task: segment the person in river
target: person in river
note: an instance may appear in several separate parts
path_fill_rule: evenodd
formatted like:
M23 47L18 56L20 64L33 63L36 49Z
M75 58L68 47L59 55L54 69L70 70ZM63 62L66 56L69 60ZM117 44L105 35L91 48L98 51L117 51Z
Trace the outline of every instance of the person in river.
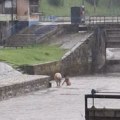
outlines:
M65 82L68 87L69 85L70 87L71 83L68 76L66 75L64 75L65 80L64 80L62 84L63 86Z
M56 84L59 88L61 83L62 77L61 73L55 73L54 78L55 82L56 80Z

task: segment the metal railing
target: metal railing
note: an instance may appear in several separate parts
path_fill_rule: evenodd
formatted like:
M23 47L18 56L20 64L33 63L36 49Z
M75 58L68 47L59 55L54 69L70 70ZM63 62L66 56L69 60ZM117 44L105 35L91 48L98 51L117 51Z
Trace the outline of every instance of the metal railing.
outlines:
M85 16L84 19L85 22L83 23L88 24L100 24L115 23L120 23L120 16L109 16L111 17L103 16ZM67 16L66 17L62 16L40 16L40 22L70 22L71 21L71 17ZM84 18L79 17L81 18L78 17L76 18L82 19ZM83 22L79 23L82 24L82 23Z
M71 18L66 16L67 17L61 16L40 16L40 22L70 22L71 20Z
M103 99L120 99L120 92L97 92L96 90L92 89L91 92L91 94L86 94L85 97L85 120L92 120L88 117L90 117L89 114L89 110L93 108L95 110L97 110L95 106L95 100L96 98ZM88 99L92 99L92 106L90 109L88 106ZM95 120L95 116L94 117L93 115L94 119ZM103 108L104 110L106 109L104 108ZM98 93L100 94L97 94ZM108 94L105 94L106 93Z
M102 16L87 16L89 17L85 17L85 23L88 24L103 24L116 23L120 23L120 16L114 16L110 17Z

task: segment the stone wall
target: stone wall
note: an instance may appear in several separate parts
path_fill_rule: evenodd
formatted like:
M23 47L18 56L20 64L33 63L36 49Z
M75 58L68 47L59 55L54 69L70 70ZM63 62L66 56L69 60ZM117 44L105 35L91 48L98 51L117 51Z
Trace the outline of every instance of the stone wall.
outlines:
M106 60L106 42L105 44L106 39L104 38L106 38L104 29L106 28L99 26L97 26L94 31L95 42L93 48L94 46L93 51L93 63L94 71L97 72L104 72Z
M74 24L69 24L71 25L67 24L69 25L61 25L61 29L62 28L64 33L77 33L79 30L79 26Z
M17 77L13 79L12 77L2 81L1 79L0 92L0 100L3 100L17 96L23 95L30 92L36 91L42 89L48 88L49 87L49 83L50 77L48 76L36 76L26 75L23 75L19 76L15 76Z
M92 72L92 50L94 43L94 39L95 41L93 34L94 33L91 33L86 40L82 40L85 42L81 42L79 43L75 46L68 52L63 56L62 61L62 68L61 66L63 73L71 75L89 74Z
M22 66L22 70L23 69L25 73L39 75L50 75L52 78L53 76L56 72L61 72L61 61L52 61L54 62L50 62L42 64L32 65L28 65Z
M105 42L104 33L104 29L100 27L97 27L94 31L93 33L89 34L87 38L82 38L84 39L80 42L64 55L60 61L52 62L43 64L27 66L24 66L24 71L29 74L44 74L54 76L52 75L56 72L61 72L62 74L77 75L85 74L89 74L97 72L100 72L104 67L106 60L106 53ZM78 31L78 27L77 26L69 25L63 25L63 31L70 32L68 33ZM73 27L73 29L70 28ZM68 30L72 30L70 31Z
M78 44L72 49L65 54L60 61L56 61L43 64L33 65L28 65L22 66L22 68L26 73L31 74L43 75L43 74L52 76L53 78L54 73L57 72L61 72L63 74L75 75L78 74L76 75L85 74L90 74L92 71L92 67L91 67L93 63L92 62L92 51L94 43L94 37L92 33L88 36L87 40L82 40L85 42L81 42Z

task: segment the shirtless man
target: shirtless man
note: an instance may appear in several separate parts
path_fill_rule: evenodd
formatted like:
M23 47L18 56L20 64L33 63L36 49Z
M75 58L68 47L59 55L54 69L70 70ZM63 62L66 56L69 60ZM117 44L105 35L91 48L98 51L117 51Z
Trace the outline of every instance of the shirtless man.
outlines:
M62 82L62 86L66 81L66 85L69 86L71 85L71 83L68 76L65 76L65 79L63 83Z
M56 82L57 86L61 87L60 86L60 82L61 84L62 77L61 73L55 73L54 78L54 79Z

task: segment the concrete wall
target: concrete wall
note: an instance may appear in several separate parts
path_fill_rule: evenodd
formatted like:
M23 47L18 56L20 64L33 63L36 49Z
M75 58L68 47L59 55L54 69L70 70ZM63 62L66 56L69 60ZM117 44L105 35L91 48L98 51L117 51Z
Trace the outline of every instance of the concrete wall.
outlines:
M86 40L82 40L85 42L81 43L81 42L74 47L68 52L63 56L62 61L62 68L61 66L63 73L72 75L76 75L77 73L77 75L84 74L90 74L92 71L92 50L93 46L92 48L94 42L94 38L93 34L90 34Z
M75 33L79 31L79 26L78 25L70 24L71 25L67 24L69 25L63 25L61 26L64 31L64 33Z
M120 109L89 109L89 117L85 120L120 120Z
M104 33L103 29L98 27L98 28L93 31L96 31L90 34L89 35L87 39L85 37L82 41L84 42L80 42L64 55L60 61L47 63L38 65L26 66L23 67L25 72L29 73L30 74L44 74L54 76L52 75L56 72L61 72L62 74L77 75L85 74L89 74L97 72L100 72L104 67L106 60L105 41L104 36L103 32ZM70 25L65 26L67 25L61 27L64 29L62 29L66 34L69 30L69 33L78 31L78 27L76 26ZM75 29L71 29L72 26Z
M94 72L100 72L104 71L104 69L106 61L106 48L105 39L106 41L105 36L104 27L98 26L94 29L94 38L95 36L94 40L95 38L93 49L93 66Z
M90 34L87 39L88 40L82 40L86 42L81 42L78 44L71 50L64 55L60 61L56 61L43 64L35 65L25 65L21 67L26 73L31 74L36 74L41 75L39 74L44 74L48 75L53 76L55 72L61 72L63 74L75 75L78 74L76 75L84 74L88 74L92 73L92 53L94 37L93 34Z
M42 89L48 88L49 87L49 83L50 77L46 76L26 76L22 75L20 76L15 76L17 77L13 79L12 77L7 79L3 81L1 79L0 92L0 100L2 100L10 98L17 96L23 95L30 92L35 91Z
M44 63L44 64L30 65L21 66L22 70L24 70L25 73L39 75L50 75L52 78L53 76L56 72L57 70L57 72L61 72L61 61L52 61L54 62Z

